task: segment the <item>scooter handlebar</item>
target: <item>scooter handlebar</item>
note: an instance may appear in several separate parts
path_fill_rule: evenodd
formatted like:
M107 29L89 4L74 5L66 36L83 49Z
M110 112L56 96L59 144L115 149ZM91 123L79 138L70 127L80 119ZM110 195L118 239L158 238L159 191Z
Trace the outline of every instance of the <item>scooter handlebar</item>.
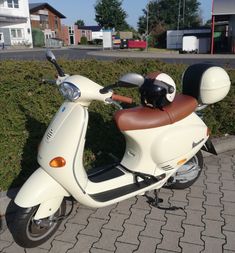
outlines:
M112 95L112 100L116 101L130 104L133 103L133 99L128 97L115 94Z

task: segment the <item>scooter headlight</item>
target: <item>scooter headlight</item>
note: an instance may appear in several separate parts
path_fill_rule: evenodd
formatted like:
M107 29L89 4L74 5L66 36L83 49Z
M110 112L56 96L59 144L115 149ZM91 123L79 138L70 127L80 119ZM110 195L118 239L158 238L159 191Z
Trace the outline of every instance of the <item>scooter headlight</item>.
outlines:
M76 101L81 96L81 92L79 88L73 84L68 82L63 82L60 86L59 91L60 89L61 94L67 99L71 101Z

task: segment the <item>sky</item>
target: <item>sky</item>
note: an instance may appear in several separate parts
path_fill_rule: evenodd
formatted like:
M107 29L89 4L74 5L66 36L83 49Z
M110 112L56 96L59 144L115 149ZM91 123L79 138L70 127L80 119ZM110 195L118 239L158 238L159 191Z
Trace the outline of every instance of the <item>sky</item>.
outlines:
M62 20L62 24L71 25L79 19L82 19L85 23L85 25L96 25L95 18L95 14L94 7L96 3L96 0L65 0L67 1L61 0L29 0L30 3L46 2L53 6L57 10L67 17L66 19ZM123 0L123 9L127 12L128 16L127 20L128 24L137 29L137 24L139 16L143 15L143 10L148 2L148 0ZM201 9L202 13L203 21L207 21L211 16L211 10L212 0L199 0L201 3Z

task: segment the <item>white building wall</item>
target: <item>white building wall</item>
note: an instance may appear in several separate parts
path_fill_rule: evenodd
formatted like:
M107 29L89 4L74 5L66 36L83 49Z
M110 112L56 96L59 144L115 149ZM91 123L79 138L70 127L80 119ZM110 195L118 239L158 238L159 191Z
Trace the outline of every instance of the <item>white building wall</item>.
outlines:
M14 46L20 45L32 47L32 34L30 22L26 21L28 22L23 24L9 25L8 28L12 31L13 29L17 30L18 29L22 29L22 37L19 37L15 38L11 37L11 44Z
M92 32L92 40L99 39L103 40L103 31L101 30L102 31Z
M0 22L0 26L1 28L10 29L11 39L11 45L23 45L32 47L32 35L29 10L29 5L28 0L19 0L19 8L9 8L6 0L0 0L0 17L5 16L15 18L25 18L27 22L21 23L17 23L9 22L11 23ZM12 32L13 34L15 30L17 35L23 34L21 35L23 36L17 37L12 36ZM19 32L18 29L21 29L22 32Z

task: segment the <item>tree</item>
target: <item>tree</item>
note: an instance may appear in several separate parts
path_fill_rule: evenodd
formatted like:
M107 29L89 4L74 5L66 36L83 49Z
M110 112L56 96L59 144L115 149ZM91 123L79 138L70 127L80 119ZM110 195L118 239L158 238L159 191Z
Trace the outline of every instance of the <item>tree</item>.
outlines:
M75 24L76 25L79 27L85 26L85 24L83 20L80 19L76 21Z
M206 21L205 24L206 27L211 27L212 23L212 19L210 19Z
M154 30L158 30L157 26L160 26L162 31L163 27L165 30L170 29L176 29L198 27L201 23L201 18L199 12L200 2L197 0L153 0L149 2L149 3L143 11L144 15L139 18L138 27L139 32L143 34L146 30L147 24L147 13L149 18L149 28L150 34Z
M116 31L125 30L129 27L126 21L127 13L123 10L122 5L122 0L97 0L97 2L95 6L96 17L95 18L96 22L102 27L106 29L110 29L115 28Z

